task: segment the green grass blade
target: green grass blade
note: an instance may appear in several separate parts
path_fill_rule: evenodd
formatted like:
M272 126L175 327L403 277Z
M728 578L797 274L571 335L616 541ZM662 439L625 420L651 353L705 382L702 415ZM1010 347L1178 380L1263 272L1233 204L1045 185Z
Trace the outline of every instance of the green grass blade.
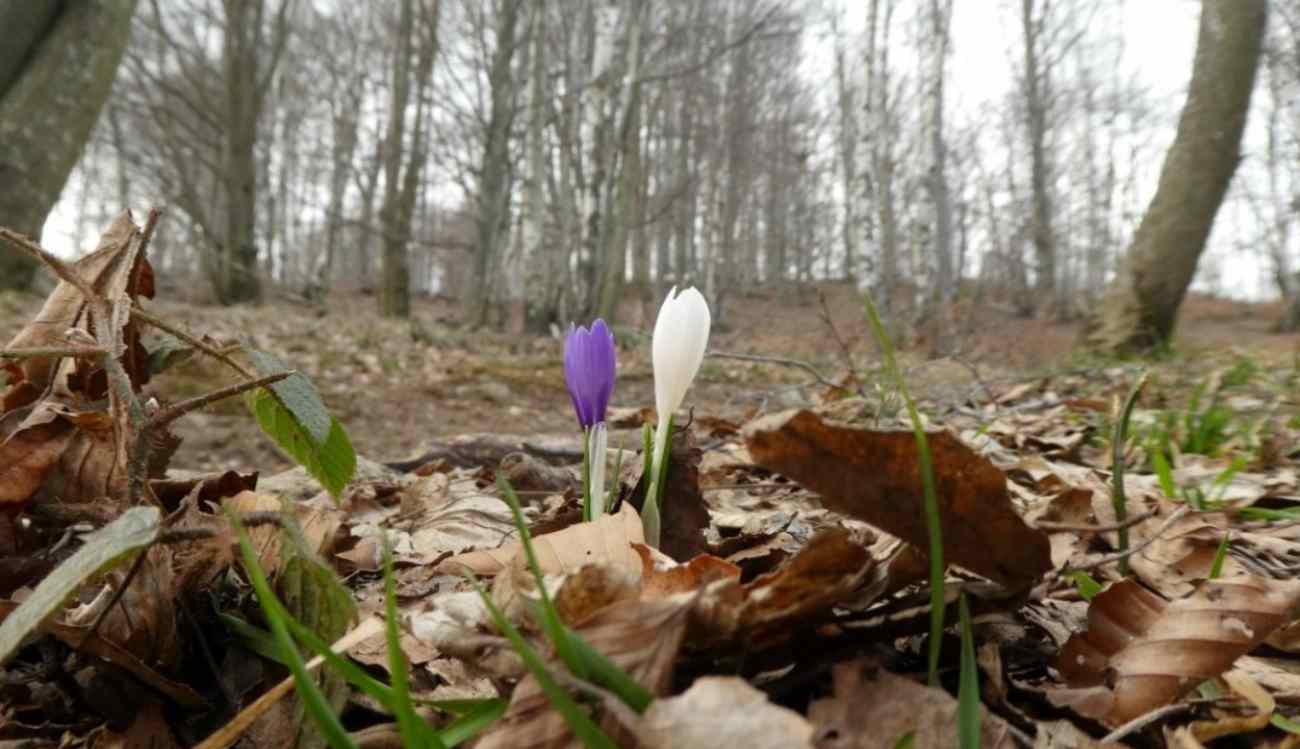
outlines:
M1221 576L1223 567L1229 547L1230 541L1231 531L1226 531L1218 546L1208 575L1208 579L1213 580Z
M385 537L384 548L385 630L390 675L392 682L393 707L403 745L407 747L430 749L446 749L446 745L416 712L411 700L408 666L400 641L400 633L397 622L397 609L391 547Z
M282 658L292 674L297 692L307 713L312 719L328 744L334 749L356 749L356 744L341 724L338 717L330 707L327 699L308 671L295 643L290 634L280 607L269 604L275 597L260 565L251 542L236 513L229 513L230 522L237 530L244 567L281 651Z
M895 382L905 403L917 445L925 504L925 517L928 534L930 569L930 622L928 660L928 684L937 686L945 612L945 585L941 519L931 454L921 418L897 364L892 343L885 329L870 295L864 295L867 318L882 355L887 372Z
M1129 423L1138 398L1148 379L1148 373L1143 371L1128 395L1116 422L1112 440L1113 506L1117 521L1121 526L1118 531L1119 552L1126 552L1129 547L1129 528L1124 524L1127 518L1127 503L1124 484L1125 456L1125 447ZM1126 577L1129 573L1129 564L1126 556L1119 560L1119 572Z
M1288 733L1295 734L1300 734L1300 722L1279 713L1274 713L1270 721L1273 726Z
M510 508L528 564L534 578L539 594L540 619L544 630L560 658L577 677L584 679L589 678L585 665L570 641L567 628L563 624L545 586L544 580L518 498L508 480L502 475L498 473L497 484Z
M628 674L564 625L544 586L544 580L517 496L507 480L498 476L498 484L511 510L530 569L540 593L537 609L538 616L548 637L560 658L573 674L584 680L591 681L613 692L639 714L653 701L653 695Z
M594 648L579 635L570 630L568 633L570 642L585 665L585 670L590 676L589 680L613 693L638 714L643 713L653 700L655 696L624 670L615 664L602 653Z
M1175 499L1177 495L1177 487L1174 480L1172 469L1161 445L1154 445L1151 449L1151 461L1163 493L1168 499Z
M495 605L488 594L475 581L475 586L496 626L508 639L553 706L560 714L578 739L589 749L618 749L616 744L597 726L578 704L550 675L543 660Z
M958 697L958 723L959 745L962 749L979 749L981 740L981 707L978 672L974 647L972 627L966 596L962 594L959 603L961 634L960 674Z
M473 708L463 712L457 719L439 731L438 736L446 747L453 747L474 737L503 716L508 706L507 700L501 699L492 699L490 700L473 700L478 704Z

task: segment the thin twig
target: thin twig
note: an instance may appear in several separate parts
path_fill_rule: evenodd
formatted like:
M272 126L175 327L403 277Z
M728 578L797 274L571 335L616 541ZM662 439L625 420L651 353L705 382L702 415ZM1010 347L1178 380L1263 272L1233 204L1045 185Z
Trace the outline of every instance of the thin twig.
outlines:
M296 373L296 369L276 373L259 378L234 384L203 395L188 399L166 407L158 411L150 418L149 427L153 429L163 426L189 413L207 406L213 403L284 379Z
M809 363L804 361L790 358L750 354L723 352L711 350L707 353L708 357L781 365L799 368L811 374L817 382L827 387L838 390L845 391L851 390L828 379Z
M226 353L229 347L216 348L204 342L189 332L146 311L137 305L133 305L131 309L131 315L138 321L152 326L177 338L198 350L224 363L244 376L251 379L253 375L247 368L237 362Z
M76 287L91 305L102 305L103 301L99 294L93 290L90 284L77 273L69 264L41 247L37 243L25 236L7 228L0 228L0 239L8 242L51 269L58 277Z
M1099 743L1103 745L1118 744L1121 740L1155 722L1160 720L1192 709L1196 705L1185 702L1162 706L1137 717L1122 725L1101 739Z
M106 353L100 346L75 345L63 347L37 347L0 349L0 359L13 359L18 360L34 358L51 358L68 357L91 358L97 357Z
M1130 517L1123 521L1117 521L1112 523L1096 525L1084 524L1062 523L1047 521L1040 521L1035 524L1040 530L1051 532L1079 532L1079 533L1116 531L1136 525L1158 514L1158 509L1153 509L1138 515Z
M1066 575L1075 572L1092 570L1110 563L1119 562L1143 551L1157 540L1179 520L1185 516L1190 510L1189 506L1183 505L1173 512L1157 530L1140 544L1132 548L1099 558L1081 566L1064 568L1058 572L1057 576L1062 578Z
M116 587L108 604L101 611L88 631L87 638L94 637L103 622L111 611L120 601L131 583L141 570L148 553L148 548L137 555L122 583ZM124 605L122 613L130 619L129 612Z
M826 300L826 295L819 289L817 294L820 308L820 317L823 323L828 329L832 338L836 344L839 351L843 366L845 366L857 384L856 391L859 397L867 398L866 390L857 373L857 369L851 348L840 333L834 322Z

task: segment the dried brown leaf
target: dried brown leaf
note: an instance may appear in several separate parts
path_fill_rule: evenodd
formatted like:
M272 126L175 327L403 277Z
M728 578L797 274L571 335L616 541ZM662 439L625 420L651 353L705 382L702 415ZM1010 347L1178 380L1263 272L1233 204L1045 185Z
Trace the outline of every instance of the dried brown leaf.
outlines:
M635 510L625 503L617 514L603 516L595 521L576 524L560 531L535 537L533 542L543 574L549 575L575 571L586 564L608 564L640 576L641 560L630 544L645 542L641 522ZM459 554L443 561L437 566L437 570L446 574L471 574L482 577L495 575L505 570L518 555L522 567L521 543L514 542L494 549Z
M1093 599L1088 614L1088 630L1070 637L1062 649L1055 664L1071 689L1055 692L1053 701L1068 705L1081 714L1115 726L1178 699L1205 680L1222 675L1238 659L1291 619L1291 612L1300 601L1300 582L1257 578L1206 581L1189 597L1170 603L1130 579L1116 583Z
M653 694L660 695L667 689L675 660L683 638L690 601L689 595L650 601L637 599L625 600L606 607L575 629L592 647L605 655ZM530 674L516 686L506 713L484 736L478 745L479 749L536 749L578 746L563 718L551 706L537 681ZM623 727L608 715L601 726L617 740ZM552 670L564 669L564 665L552 663Z
M921 475L915 439L911 432L880 432L829 424L809 410L776 414L751 422L744 430L749 451L758 464L783 474L820 494L825 507L869 522L921 548L928 546ZM928 435L943 523L944 558L1010 587L1025 587L1051 568L1050 546L1045 534L1028 526L1012 506L1003 472L945 431Z
M792 710L772 704L764 693L737 677L708 676L698 679L682 694L653 702L633 731L644 749L717 749L721 747L744 747L748 749L794 749L812 746L813 727L805 718Z
M139 249L139 232L128 211L121 214L105 229L95 250L72 264L72 268L103 297L111 302L121 298L153 297L153 272ZM39 313L8 345L12 348L20 348L63 345L68 329L77 328L94 335L96 322L80 290L65 281L61 281L48 297ZM143 386L148 380L147 354L139 345L138 332L128 325L122 337L124 348L122 362L135 386ZM106 387L102 368L84 363L68 371L77 381L77 389L93 399L103 397ZM33 357L20 364L30 386L42 391L49 385L59 360Z
M707 642L735 641L741 639L754 646L764 646L783 641L797 633L799 626L824 616L834 605L852 597L860 590L875 567L875 562L867 548L855 540L846 529L837 528L825 530L813 537L801 552L780 569L745 584L734 578L710 586L693 606L692 639Z
M865 660L837 664L832 671L833 696L811 703L808 716L814 727L814 745L819 749L894 749L905 736L912 735L911 746L915 749L946 749L957 746L957 700L944 690L925 686L907 678L890 673ZM985 712L981 726L981 746L991 749L1016 747L1005 721Z
M22 428L10 435L0 443L0 510L13 512L20 508L38 492L47 478L57 466L60 458L75 434L73 426L66 418L56 418L49 421Z

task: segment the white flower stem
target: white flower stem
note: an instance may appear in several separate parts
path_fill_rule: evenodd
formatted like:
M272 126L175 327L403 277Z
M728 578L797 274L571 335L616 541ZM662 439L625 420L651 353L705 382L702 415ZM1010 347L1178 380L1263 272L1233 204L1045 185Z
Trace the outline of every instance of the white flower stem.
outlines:
M600 422L588 431L590 520L595 520L605 513L605 494L606 462L608 439L608 431L605 422Z

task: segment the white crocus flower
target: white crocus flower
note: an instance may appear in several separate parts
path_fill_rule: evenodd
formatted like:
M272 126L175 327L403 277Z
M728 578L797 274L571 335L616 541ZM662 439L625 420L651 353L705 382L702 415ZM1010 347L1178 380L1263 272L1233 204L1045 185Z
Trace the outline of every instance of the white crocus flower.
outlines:
M702 294L692 286L679 292L674 286L662 305L655 326L652 343L652 356L655 384L657 423L652 451L651 482L643 510L646 542L652 546L658 548L660 533L659 501L663 490L661 481L668 456L668 445L672 416L680 406L701 365L706 351L711 323L711 316L708 305Z

